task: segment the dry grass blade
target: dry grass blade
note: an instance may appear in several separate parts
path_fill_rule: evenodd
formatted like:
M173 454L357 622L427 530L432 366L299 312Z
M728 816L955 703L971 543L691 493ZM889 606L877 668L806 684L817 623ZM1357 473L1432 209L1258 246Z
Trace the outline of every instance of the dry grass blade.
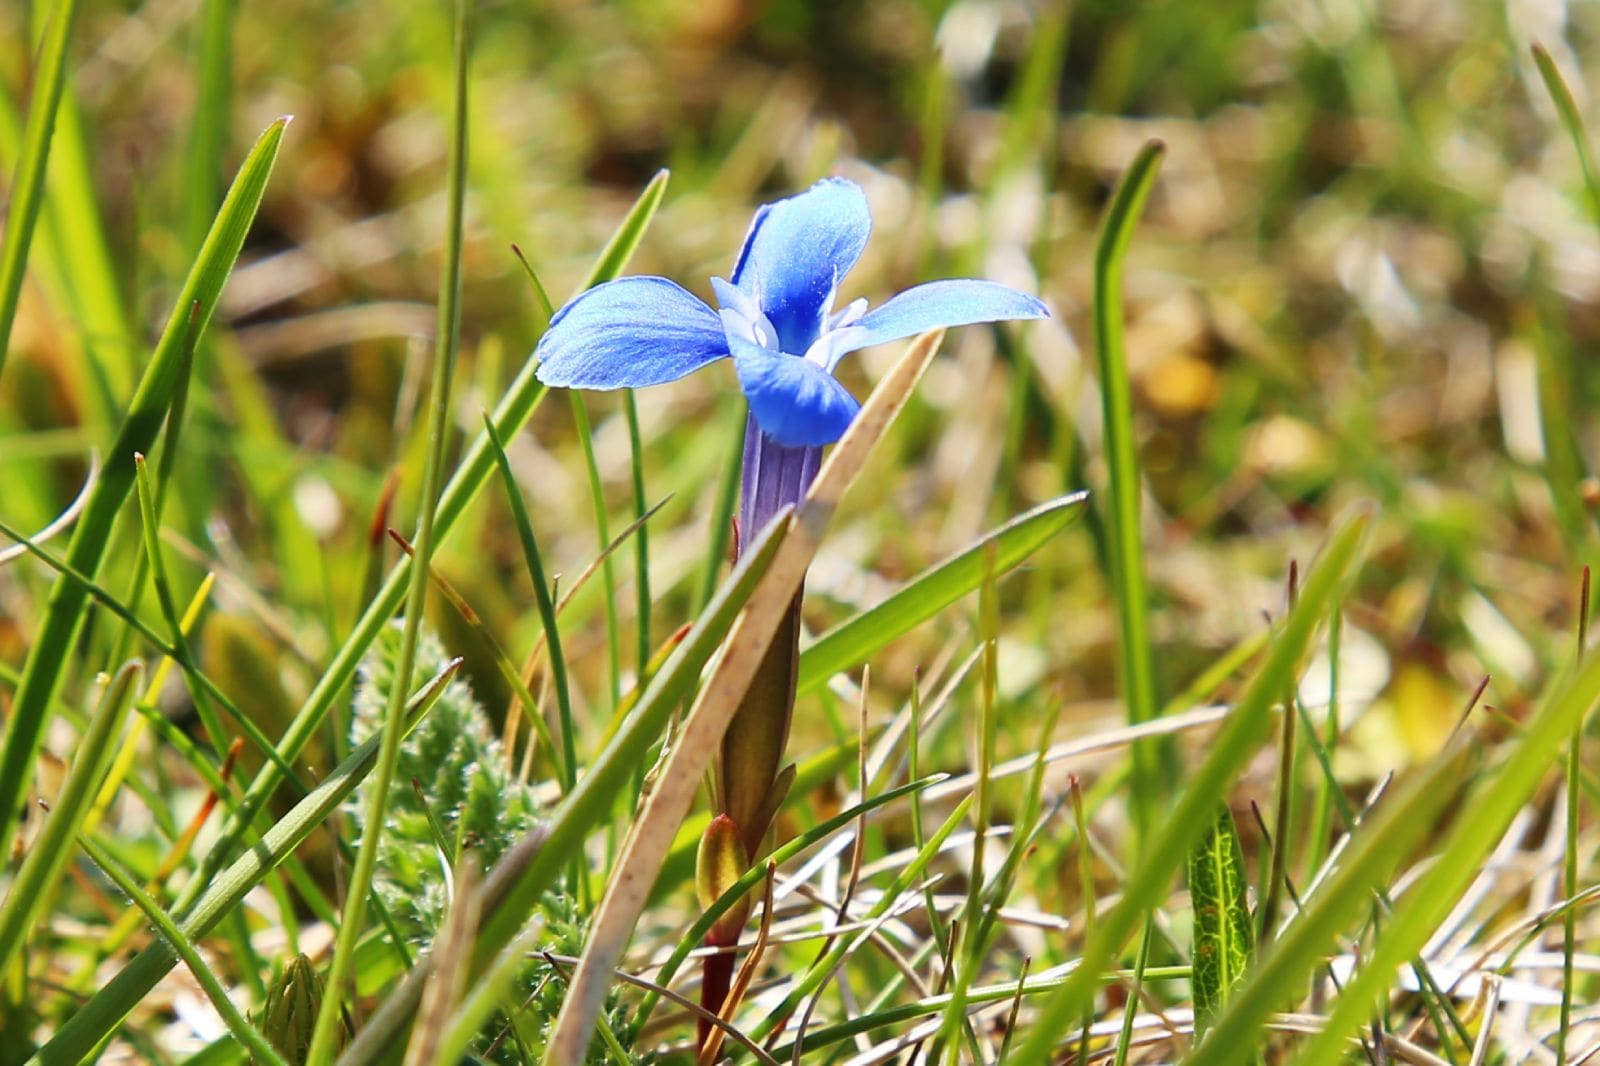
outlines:
M726 649L683 724L680 736L622 849L552 1035L544 1061L550 1065L582 1061L612 971L632 933L679 825L686 815L705 770L782 617L792 601L831 515L872 449L909 396L943 338L940 330L917 338L874 391L823 467L770 567L727 639Z
M429 1066L438 1059L439 1044L451 1011L464 990L471 953L473 931L477 928L481 900L476 863L469 857L455 869L455 893L448 915L431 956L434 961L433 971L423 991L418 1020L406 1051L405 1066Z

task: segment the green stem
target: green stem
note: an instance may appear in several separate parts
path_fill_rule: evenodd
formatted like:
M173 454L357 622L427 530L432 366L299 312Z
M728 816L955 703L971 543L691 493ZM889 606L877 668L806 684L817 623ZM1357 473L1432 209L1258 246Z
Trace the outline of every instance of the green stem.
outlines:
M324 1066L331 1061L346 981L350 975L361 931L406 720L405 712L429 585L429 568L435 544L435 521L440 497L450 419L451 386L459 339L462 244L467 152L468 49L468 0L457 0L455 19L454 94L447 182L447 218L429 413L427 450L419 499L419 525L405 609L402 637L385 714L375 777L363 823L365 830L352 872L344 911L327 982L327 995L320 1010L306 1060L309 1066Z

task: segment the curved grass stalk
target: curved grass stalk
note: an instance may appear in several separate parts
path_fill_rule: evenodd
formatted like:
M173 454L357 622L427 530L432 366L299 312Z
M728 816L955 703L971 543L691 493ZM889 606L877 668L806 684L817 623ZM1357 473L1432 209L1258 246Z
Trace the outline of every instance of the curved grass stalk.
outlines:
M1118 187L1104 220L1095 253L1093 310L1094 336L1104 420L1104 449L1109 472L1109 553L1120 632L1118 672L1130 725L1142 724L1156 714L1157 700L1149 627L1141 525L1141 483L1132 423L1131 388L1125 347L1122 299L1122 264L1138 217L1151 188L1165 149L1161 142L1152 140L1141 149ZM1173 761L1162 758L1152 742L1141 742L1132 750L1131 800L1134 828L1134 855L1147 846L1163 772Z
M252 1062L267 1066L290 1066L258 1029L236 1007L221 982L207 965L194 944L155 900L151 898L108 852L88 837L80 837L79 842L94 862L129 898L182 960L237 1040L251 1052Z

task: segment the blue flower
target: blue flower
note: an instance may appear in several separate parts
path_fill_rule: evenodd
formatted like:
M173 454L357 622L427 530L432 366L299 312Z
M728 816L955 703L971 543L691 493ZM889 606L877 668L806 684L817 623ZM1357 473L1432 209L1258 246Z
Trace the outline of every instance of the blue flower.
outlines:
M558 311L538 346L538 378L547 385L594 389L647 386L672 381L719 359L731 357L759 433L783 448L815 448L838 440L860 408L856 400L832 375L841 358L852 351L941 327L1048 316L1042 302L992 281L943 280L913 287L872 310L860 299L834 311L840 281L860 257L872 226L865 196L855 182L831 177L794 196L759 208L728 281L712 278L718 310L664 277L641 276L619 279L587 290Z

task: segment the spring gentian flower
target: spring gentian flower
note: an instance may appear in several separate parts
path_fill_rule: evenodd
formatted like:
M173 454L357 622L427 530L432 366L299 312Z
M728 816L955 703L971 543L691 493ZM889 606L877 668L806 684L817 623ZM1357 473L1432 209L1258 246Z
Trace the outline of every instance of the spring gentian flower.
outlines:
M833 375L844 354L942 327L1010 319L1042 318L1048 313L1037 299L998 284L974 280L939 281L914 287L869 311L865 299L834 310L840 282L862 254L871 226L865 195L855 183L833 177L801 194L763 206L757 212L728 280L712 278L717 310L669 280L646 276L619 279L588 290L559 310L539 344L537 377L547 385L597 389L639 387L672 381L719 359L731 358L750 408L744 446L740 530L752 537L785 505L800 503L819 470L822 447L841 438L860 406ZM716 815L701 840L697 881L703 903L716 899L759 859L794 772L782 767L795 696L799 627L798 594L770 642L721 743L716 762ZM734 955L722 952L705 958L701 1002L711 1013L721 1009L733 972ZM710 928L707 944L735 944L748 912L748 900ZM701 1020L702 1045L710 1028Z
M935 328L1048 315L1038 299L996 283L974 280L938 281L913 287L870 311L862 298L834 311L839 284L861 255L872 225L862 188L847 179L829 178L800 194L759 208L728 280L711 278L717 310L665 277L632 276L595 286L560 309L538 346L538 378L547 385L594 389L647 386L676 380L705 365L731 356L750 411L745 445L740 527L747 536L754 535L779 508L802 499L820 465L821 447L839 439L859 409L856 399L832 376L842 357L860 348L901 339Z

